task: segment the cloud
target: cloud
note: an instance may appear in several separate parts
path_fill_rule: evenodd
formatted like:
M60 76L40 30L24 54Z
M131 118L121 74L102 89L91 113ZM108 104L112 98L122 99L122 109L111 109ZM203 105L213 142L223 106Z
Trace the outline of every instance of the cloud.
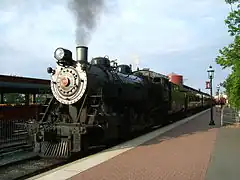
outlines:
M228 15L229 8L223 1L215 0L174 0L162 1L154 0L148 1L140 0L108 1L111 8L108 9L108 13L103 15L96 30L92 35L89 50L90 57L102 55L108 55L113 59L118 58L120 62L129 63L133 63L135 55L139 57L139 62L140 66L147 66L159 72L167 74L171 72L176 72L182 74L188 78L188 83L193 86L203 88L206 77L206 70L209 64L213 64L216 69L216 84L223 80L227 73L221 70L214 62L220 48L231 42L231 39L224 24L224 18ZM46 69L49 65L54 66L53 52L57 47L62 46L72 50L74 55L75 45L75 25L74 18L68 10L66 0L38 1L31 0L27 1L19 0L18 2L11 0L2 0L0 3L0 55L0 73L11 73L16 72L20 75L47 78Z

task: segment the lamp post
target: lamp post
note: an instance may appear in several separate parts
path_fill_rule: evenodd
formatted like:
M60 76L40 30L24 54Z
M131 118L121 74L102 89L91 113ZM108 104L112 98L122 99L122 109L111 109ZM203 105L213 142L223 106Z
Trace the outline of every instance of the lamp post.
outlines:
M218 101L219 103L220 99L220 85L221 84L217 85L216 90L217 88Z
M208 77L210 81L210 89L211 103L211 115L210 119L211 117L209 124L211 126L215 125L215 123L213 119L213 109L212 94L212 81L214 77L214 70L211 65L210 67L209 65L208 71L207 69L208 75Z

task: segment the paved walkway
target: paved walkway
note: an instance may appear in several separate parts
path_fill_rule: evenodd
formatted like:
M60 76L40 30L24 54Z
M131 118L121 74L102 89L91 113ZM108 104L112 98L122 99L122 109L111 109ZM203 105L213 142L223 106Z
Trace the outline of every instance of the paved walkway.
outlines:
M215 168L207 172L208 164L216 163L220 162L211 161L211 154L214 149L215 142L217 138L217 134L220 124L220 113L215 113L214 118L216 125L213 129L208 126L210 114L208 112L182 125L175 128L168 132L133 149L119 155L99 165L85 171L71 178L73 180L149 180L204 180L207 174L207 178L213 180L218 180L214 174L219 171Z
M214 150L212 153L211 160L209 164L208 171L207 170L206 180L239 180L240 178L240 154L239 156L240 150L240 131L239 126L234 125L236 126L230 124L229 126L223 127L218 130L218 134L217 139ZM224 111L224 113L229 113L230 111L227 107ZM227 118L228 122L231 121L228 116L223 116ZM236 120L232 121L233 122Z

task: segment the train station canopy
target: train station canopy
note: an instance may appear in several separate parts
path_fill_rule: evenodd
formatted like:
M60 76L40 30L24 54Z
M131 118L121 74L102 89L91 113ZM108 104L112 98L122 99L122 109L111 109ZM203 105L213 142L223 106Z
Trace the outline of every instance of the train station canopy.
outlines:
M40 79L24 77L12 76L4 75L0 75L0 93L22 93L37 94L41 94L45 93L50 92L50 80Z

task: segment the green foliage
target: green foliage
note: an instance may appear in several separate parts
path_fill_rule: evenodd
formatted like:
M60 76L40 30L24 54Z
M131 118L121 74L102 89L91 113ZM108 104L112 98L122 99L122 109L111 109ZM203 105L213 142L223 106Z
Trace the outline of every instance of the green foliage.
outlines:
M24 103L24 100L25 98L23 94L13 93L8 93L4 94L4 102L7 104L19 104Z
M240 0L225 0L226 2L232 6L233 4L236 5L236 9L232 10L227 17L228 18L224 21L228 27L228 31L230 34L234 39L233 43L232 43L225 47L220 50L219 51L220 54L216 59L217 64L221 65L223 69L226 68L230 68L232 71L227 78L223 84L223 86L226 90L228 97L230 103L233 107L240 108Z
M46 100L46 94L38 94L36 97L36 103L40 104L44 104Z
M240 9L239 11L240 5L238 5L237 8L239 9L235 10L232 10L234 11L230 12L226 20L225 21L225 22L227 25L229 29L228 32L229 32L231 36L239 35L240 33Z
M236 76L238 75L235 73L231 73L226 80L226 86L225 84L226 90L228 97L230 103L233 107L240 108L240 76Z
M224 68L230 67L236 70L237 70L236 67L237 65L239 68L240 63L239 58L240 60L240 36L236 36L233 43L232 43L226 47L222 48L224 49L219 50L220 55L218 56L217 57L216 62Z
M225 0L226 3L231 4L238 2L240 1L238 0Z
M4 103L7 104L14 104L18 105L26 103L25 102L25 96L24 94L14 93L5 93L4 96ZM37 95L36 96L36 103L41 104L43 104L46 100L46 94L39 94ZM28 97L30 98L30 102L32 97Z

